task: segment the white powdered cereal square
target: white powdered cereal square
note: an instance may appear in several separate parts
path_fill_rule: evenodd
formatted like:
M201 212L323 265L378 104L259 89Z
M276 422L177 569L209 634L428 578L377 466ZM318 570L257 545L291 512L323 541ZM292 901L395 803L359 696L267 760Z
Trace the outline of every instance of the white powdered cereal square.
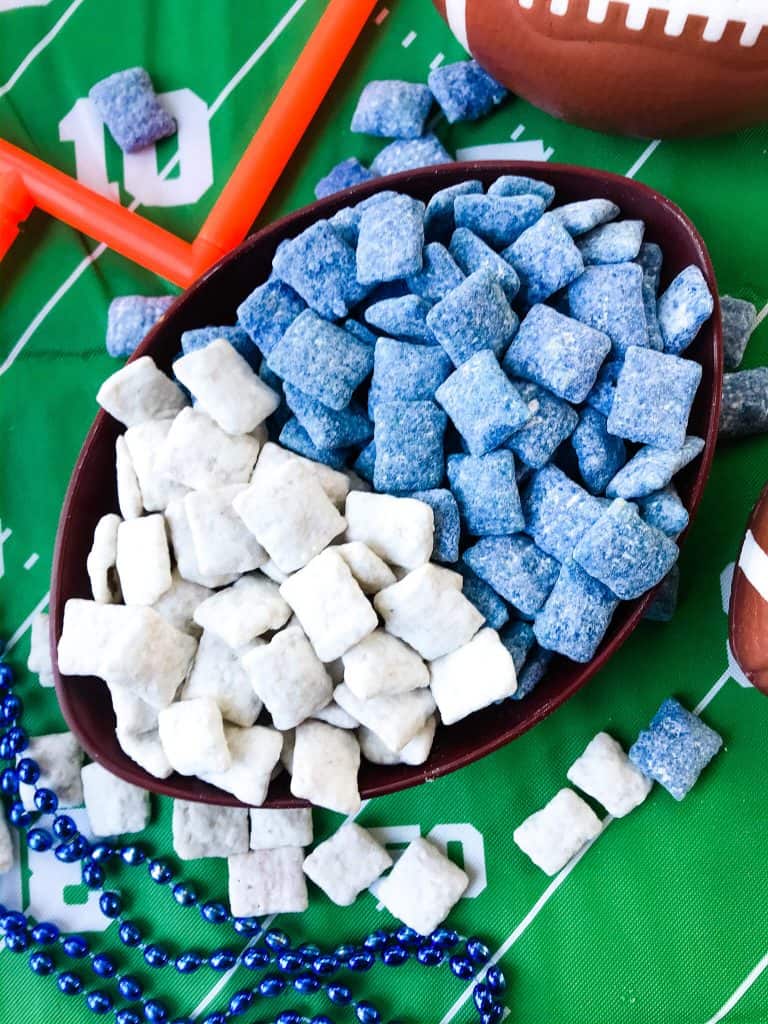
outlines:
M273 442L269 442L264 445L259 458L259 465L261 469L275 468L290 463L302 465L314 475L329 498L337 508L342 509L349 490L349 480L346 474L292 452Z
M122 518L126 520L140 516L143 511L143 502L138 479L124 435L119 435L115 443L116 476L118 504Z
M148 792L113 775L96 762L82 768L81 775L85 806L93 835L101 837L142 832L149 822L150 805Z
M302 869L303 849L286 847L272 850L259 850L229 857L229 896L231 913L235 917L254 917L282 913L297 913L305 911L308 905L306 883Z
M237 653L212 632L206 629L201 637L195 659L180 693L182 701L208 696L217 702L224 721L243 727L251 727L258 717L263 704L256 694Z
M345 653L342 657L344 668L344 681L349 689L360 701L380 696L391 696L428 686L430 681L429 670L420 656L399 639L377 629Z
M378 621L376 614L351 573L345 560L331 547L315 557L303 568L290 577L280 588L280 592L296 614L322 662L331 662L345 653L350 647L359 642L377 627Z
M332 699L327 705L314 713L311 717L315 720L323 722L341 729L356 729L359 725L356 719L343 709Z
M313 838L312 808L289 808L285 809L253 808L250 812L250 849L255 850L288 847L305 847L311 845Z
M367 888L380 877L383 872L392 865L392 860L385 848L378 843L368 831L353 822L348 822L340 827L335 834L315 848L304 860L304 872L338 906L351 906L360 892Z
M393 751L371 730L364 726L357 730L362 756L373 763L383 765L402 764L416 766L425 763L430 754L437 726L437 715L432 715L414 737L399 751Z
M260 566L260 571L270 579L279 584L283 583L288 578L289 574L282 571L272 559L268 559L264 564Z
M185 506L195 549L196 559L201 571L206 575L224 574L239 574L251 571L263 565L268 559L265 551L236 512L232 504L235 497L246 488L239 484L210 491L193 491L185 498Z
M233 436L225 432L203 410L186 408L174 419L158 456L158 467L170 479L195 490L207 490L248 481L259 453L259 441L249 434Z
M549 876L556 875L588 842L600 835L602 824L589 806L571 790L564 787L542 809L528 817L513 833L513 840L528 857Z
M164 517L158 513L120 523L117 533L117 550L116 565L124 602L133 605L152 605L171 587L171 566Z
M166 476L160 459L164 444L174 421L170 419L148 421L130 428L123 434L139 485L144 509L149 512L164 511L172 501L183 498L188 488Z
M10 871L14 864L14 849L11 834L3 814L0 818L0 876Z
M172 774L173 770L164 752L157 729L140 733L117 730L118 743L125 754L151 776L161 779L166 779Z
M91 549L85 561L94 600L106 604L120 603L122 597L118 575L116 570L117 550L117 537L121 519L113 512L101 517L95 527Z
M70 808L83 805L83 791L80 771L83 759L83 752L73 734L68 732L31 737L28 746L21 756L36 761L40 769L39 779L34 785L20 783L19 788L20 799L27 810L34 810L34 792L36 787L52 789L58 794L60 808Z
M171 585L152 606L157 613L178 630L196 638L201 635L202 629L194 621L194 610L211 595L213 590L182 578L177 568L173 568Z
M348 541L362 541L386 562L409 569L413 569L429 561L433 550L434 516L431 507L415 499L394 497L390 495L353 491L348 494L345 509L347 524L346 537Z
M226 771L231 765L231 758L224 733L222 717L217 703L209 698L198 698L191 700L176 702L161 711L158 717L159 734L166 756L175 770L184 775L200 775Z
M177 385L158 369L151 357L144 356L127 364L106 379L99 389L96 396L98 404L115 419L129 427L149 420L171 417L188 404L186 397Z
M290 627L276 634L269 643L254 649L243 656L242 663L249 676L253 689L271 714L275 727L280 730L292 728L321 709L331 700L333 689L331 680L301 627Z
M353 717L376 733L389 748L395 751L401 750L423 727L435 709L435 701L429 689L419 689L390 696L382 696L360 701L345 684L341 684L334 692L335 701Z
M572 764L567 773L568 780L597 801L614 817L624 817L645 800L652 787L652 780L643 775L631 762L619 743L605 732L600 732L589 743L580 757Z
M468 876L431 843L423 838L417 838L410 843L389 874L380 884L377 891L378 898L393 916L422 935L429 934L442 923L465 891L469 882Z
M124 687L107 684L109 689L116 721L116 731L123 732L141 734L157 729L158 710Z
M195 612L195 621L205 629L214 632L232 648L239 648L254 638L268 631L280 629L290 617L291 611L275 583L258 574L243 576L230 587L215 594L200 605Z
M209 805L176 799L173 804L172 823L173 848L177 856L184 861L212 857L227 857L248 852L248 809Z
M497 631L485 627L459 649L430 662L432 692L444 724L449 725L490 704L510 696L516 691L517 683L514 662L511 655L501 642Z
M50 687L54 685L53 672L50 650L49 619L48 613L40 612L32 619L31 630L30 651L27 662L27 668L32 672L37 674L41 685L45 687Z
M167 505L164 513L171 545L179 574L183 579L208 588L216 588L228 585L237 578L237 574L217 575L207 575L202 572L197 562L192 535L187 516L184 500L176 500Z
M292 766L291 791L294 796L309 800L312 804L347 814L354 814L361 805L357 779L360 759L359 745L355 736L347 731L338 729L321 722L309 721L296 728Z
M273 770L279 761L283 744L282 734L271 728L260 726L245 728L226 726L225 734L231 758L231 765L228 770L216 773L207 773L201 777L205 781L233 795L243 803L252 807L261 805L266 797Z
M366 595L371 595L396 582L396 577L388 565L367 545L360 541L352 541L337 546L336 550L344 559L361 588Z

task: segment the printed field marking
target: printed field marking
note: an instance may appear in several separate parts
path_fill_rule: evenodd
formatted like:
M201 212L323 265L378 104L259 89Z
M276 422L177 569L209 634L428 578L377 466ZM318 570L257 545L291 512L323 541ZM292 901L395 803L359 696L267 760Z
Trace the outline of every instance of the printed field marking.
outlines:
M0 521L0 580L4 577L5 572L4 553L3 551L5 542L11 537L13 531L9 528L3 528Z
M766 953L750 972L729 998L717 1012L706 1024L719 1024L740 1001L747 992L755 983L765 971L768 967L768 953Z
M4 650L6 654L9 653L30 628L32 621L38 613L44 609L48 603L50 593L46 592L30 613L8 640Z
M755 327L759 326L766 317L768 317L768 303L758 312Z
M510 137L513 141L517 141L521 137L525 130L525 126L521 123L522 124L518 124L514 131L512 132Z
M23 568L28 571L32 569L39 559L39 553L32 553L23 564Z
M662 141L657 139L651 142L626 173L625 177L634 178L639 171L660 145Z
M414 31L410 31L403 39L401 43L402 47L407 49L414 42L417 37L417 33Z
M56 37L67 22L85 0L74 0L51 28L28 53L5 83L0 86L0 98L7 94L14 86L33 62L48 46Z
M374 21L376 25L381 25L385 20L388 16L390 12L388 8L382 7L376 15Z
M442 64L446 56L440 51L433 59L429 64L430 70L434 70Z

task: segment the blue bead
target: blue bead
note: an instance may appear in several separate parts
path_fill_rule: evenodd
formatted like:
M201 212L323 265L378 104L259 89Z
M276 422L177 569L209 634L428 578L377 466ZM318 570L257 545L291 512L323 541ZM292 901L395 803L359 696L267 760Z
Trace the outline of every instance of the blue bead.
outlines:
M3 735L0 739L0 760L9 761L13 761L15 758L15 752L11 743L7 736Z
M99 901L100 909L103 915L111 919L119 917L122 911L122 900L118 892L106 891L101 894Z
M493 965L486 971L485 981L489 989L496 995L500 995L506 990L507 986L506 980L502 971L498 966Z
M0 665L0 683L4 686L9 686L13 684L14 674L11 666L3 662ZM4 651L4 644L3 649Z
M159 884L166 884L172 880L173 874L172 870L165 862L158 860L154 860L149 863L149 873L152 880Z
M323 954L315 958L312 964L312 969L317 975L326 976L331 975L337 972L339 968L339 959L332 954Z
M287 951L280 954L277 961L277 965L279 969L287 973L295 973L301 971L304 965L303 957L291 951Z
M406 962L409 956L408 951L405 947L397 945L391 945L382 950L381 955L381 960L386 966L395 967L399 966Z
M445 956L445 952L432 943L421 946L417 954L417 958L418 962L425 966L437 966L441 964Z
M178 972L182 974L191 974L197 971L200 967L203 959L195 952L190 951L180 954L175 961L175 967Z
M91 860L86 860L82 865L81 873L83 882L89 889L98 889L103 886L105 879L105 874L102 867Z
M381 1020L381 1013L371 1004L364 1001L359 1001L355 1007L355 1013L360 1024L380 1024Z
M170 1024L195 1024L192 1018L185 1017L183 1018L175 1018Z
M210 923L217 924L222 924L228 919L229 913L224 905L216 902L206 902L200 909L203 918Z
M113 1007L113 1002L110 996L105 992L96 990L89 993L86 997L86 1002L90 1010L97 1015L102 1015L110 1012Z
M82 981L79 976L71 972L66 971L60 973L57 980L58 987L62 994L69 995L77 995L82 991L83 985Z
M143 987L138 979L130 975L125 975L118 980L118 991L123 998L130 1002L139 1000L143 994Z
M116 966L110 957L104 954L99 954L94 956L91 962L92 969L97 976L104 978L112 978L116 973Z
M146 854L141 847L134 845L128 845L120 850L120 855L124 863L128 866L137 866L142 864L146 859Z
M490 958L491 953L486 944L482 942L479 938L473 937L467 939L466 944L466 951L468 955L475 963L482 964L487 963Z
M33 797L36 808L43 813L55 813L58 807L58 798L54 791L44 787L36 789Z
M438 928L433 932L429 938L432 943L444 949L450 949L456 946L459 941L459 936L455 931L445 928Z
M375 959L373 953L367 950L358 950L351 954L347 960L347 966L353 971L361 972L369 970L373 966Z
M11 825L20 829L26 828L33 824L36 819L36 813L28 811L20 801L16 801L11 806L8 815L8 819Z
M244 950L241 959L242 965L249 970L258 970L265 969L271 962L271 956L268 950L258 947L252 947Z
M32 850L36 852L44 852L50 850L53 844L53 838L51 834L47 829L39 828L34 828L29 831L26 836L27 845Z
M31 930L33 941L37 944L45 946L53 944L58 941L60 934L60 930L57 925L52 923L43 921L36 924Z
M90 947L88 942L84 936L76 934L72 934L64 937L62 941L62 947L66 955L74 959L80 959L88 955L90 951Z
M346 1006L352 1001L352 993L348 986L337 983L327 985L326 991L329 999L337 1005Z
M142 936L140 931L136 925L129 921L127 921L120 925L118 935L123 945L133 948L139 946L142 940Z
M272 997L280 995L286 989L286 982L284 978L276 975L267 975L261 981L258 986L258 993L264 997Z
M162 1003L156 1000L147 1000L143 1005L143 1011L145 1019L152 1024L165 1024L168 1020L168 1011Z
M16 767L20 781L26 784L33 785L37 782L40 776L40 769L38 763L30 758L26 757L21 759L18 763Z
M55 972L55 966L54 962L50 956L39 952L36 952L30 955L29 962L30 969L36 974L40 976L48 976Z
M169 958L167 952L157 945L150 945L145 949L143 954L145 962L152 968L160 969L166 966Z
M271 950L280 951L290 946L290 939L285 933L277 929L270 929L264 936L264 942Z
M245 1013L253 1004L255 1000L255 996L252 992L245 990L240 990L233 995L229 1003L229 1015L236 1016Z
M487 1011L480 1014L480 1024L498 1024L502 1019L504 1012L503 1008L500 1004L496 1003Z
M417 948L422 940L422 936L413 929L406 926L400 926L396 931L395 935L398 942L403 945L410 948Z
M5 744L5 749L10 752L10 756L4 755L8 760L21 753L27 748L29 740L28 736L25 730L17 726L8 730L2 739L2 743Z
M23 913L16 911L6 911L0 918L0 931L7 933L13 931L22 931L26 930L27 924L27 918Z
M26 931L23 931L6 933L5 940L6 948L12 952L18 953L26 951L29 947L30 941Z
M226 1014L220 1012L216 1012L207 1016L202 1020L201 1024L227 1024L227 1018Z
M60 840L68 840L75 836L78 831L77 826L73 819L67 815L59 815L54 818L53 825L53 832Z
M116 855L117 852L114 847L106 843L97 843L92 846L91 851L91 858L98 863L106 862Z
M5 725L12 725L21 715L23 711L23 702L19 696L13 693L7 693L2 699L0 703L0 724ZM33 779L32 782L37 781Z
M258 934L261 930L261 926L259 922L256 918L249 917L247 918L234 918L232 924L236 933L247 936L253 936Z
M320 989L320 981L312 975L307 974L303 974L293 978L293 985L294 989L302 994L314 994Z
M224 972L229 970L236 965L238 957L236 953L228 949L219 949L210 954L208 961L211 968L218 972Z
M341 962L345 962L358 951L357 947L351 944L342 944L337 947L334 952Z
M450 969L455 976L463 980L467 980L475 975L475 968L472 962L468 957L461 955L454 955L449 960Z
M473 995L473 1000L479 1013L484 1013L491 1009L495 1003L493 996L486 984L482 982L474 986Z
M177 903L182 906L193 906L197 901L197 895L191 887L178 883L172 888L172 894Z
M302 1019L300 1014L295 1011L287 1010L281 1012L276 1019L275 1024L300 1024Z
M334 1024L334 1022L328 1017L324 1015L316 1015L311 1018L311 1024Z
M388 937L386 933L380 929L369 934L365 939L363 944L368 949L376 951L384 948L388 941Z
M121 1009L115 1013L115 1020L116 1024L142 1024L140 1016L135 1011L128 1009Z
M322 954L322 950L316 944L310 943L303 943L298 947L296 951L301 957L304 964L310 968L315 958Z
M54 852L57 859L64 863L75 863L81 859L78 847L74 842L70 840L55 847Z
M7 796L14 796L18 793L19 785L19 780L17 771L13 768L4 768L0 774L0 791Z

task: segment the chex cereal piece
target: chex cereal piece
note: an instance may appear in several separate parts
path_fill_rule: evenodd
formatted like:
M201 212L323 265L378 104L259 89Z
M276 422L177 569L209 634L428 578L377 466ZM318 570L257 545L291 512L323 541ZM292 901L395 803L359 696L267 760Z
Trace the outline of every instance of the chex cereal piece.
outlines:
M413 499L361 492L351 492L347 498L345 512L347 523L346 539L350 541L363 541L387 563L409 569L413 569L429 561L433 545L434 515L431 508L422 502Z
M225 737L221 712L217 702L207 696L176 702L161 711L158 716L158 725L161 743L168 759L175 771L183 775L202 775L225 771L231 767L231 758Z
M195 621L206 630L211 630L232 648L238 648L266 632L281 628L290 617L291 610L281 596L277 584L259 574L242 575L233 585L214 594L199 606L194 613Z
M384 147L377 155L371 165L371 171L377 176L385 176L412 169L452 162L453 158L433 133L427 133L420 138L412 140L397 140Z
M140 516L143 510L143 501L138 479L124 434L116 439L115 448L117 494L120 513L123 519L131 519Z
M120 582L116 572L118 530L121 524L121 518L112 512L101 517L95 527L92 545L86 563L92 593L95 601L106 604L120 603L121 599Z
M338 906L349 906L353 904L358 894L375 882L388 867L392 866L392 860L384 847L374 840L370 833L352 821L343 825L326 841L318 845L304 861L304 873Z
M642 242L645 226L642 220L623 220L599 226L581 237L577 244L585 265L620 263L633 260L638 256Z
M386 563L367 545L360 541L352 541L347 543L336 546L335 550L345 561L364 594L371 595L396 581L395 575Z
M464 276L454 257L445 246L437 242L430 242L424 246L422 269L407 277L407 284L411 292L430 303L438 302L463 281Z
M149 796L148 792L113 775L100 765L93 762L81 769L81 777L85 804L91 831L97 837L142 832L148 824L150 812Z
M509 304L500 283L491 269L484 267L475 272L431 309L427 317L427 323L451 358L455 366L459 366L478 350L491 349L497 356L501 356L517 330L518 321Z
M337 470L343 469L347 461L347 452L343 449L321 448L315 445L307 432L296 417L288 419L280 431L278 441L285 448L308 459L327 465Z
M579 415L569 404L533 382L517 380L513 383L528 409L530 418L506 440L504 446L512 451L522 463L538 470L549 461L560 444L572 434L578 423Z
M211 326L193 329L182 332L181 337L181 347L183 355L188 355L204 348L218 340L224 340L246 361L253 370L257 371L260 363L259 350L246 330L242 326L224 325L220 326Z
M232 502L246 488L242 483L212 490L190 492L184 500L187 517L192 535L197 563L202 573L206 575L228 575L249 572L263 565L269 557L234 509Z
M362 91L352 118L351 131L381 137L399 139L417 139L423 134L424 124L433 102L432 94L427 86L400 80L379 80L369 82Z
M251 851L228 857L229 877L229 895L230 909L233 917L260 917L272 914L305 912L308 905L306 884L302 868L303 849L294 847L285 847L276 849Z
M294 796L305 799L316 805L345 814L354 814L359 810L361 803L357 780L360 758L359 744L355 736L349 732L317 721L304 722L296 728L291 777L291 792Z
M564 205L554 210L553 215L557 217L568 232L575 237L585 234L598 226L616 218L620 212L620 208L610 200L597 198L579 201Z
M34 760L39 765L40 775L35 785L19 782L19 798L27 810L36 810L34 799L35 788L45 788L53 790L59 798L58 807L65 809L80 806L83 802L83 788L81 778L81 769L83 758L83 752L73 734L69 732L61 732L31 737L26 748L21 756Z
M503 258L511 264L517 273L521 282L521 290L526 303L530 305L541 302L575 280L583 272L583 262L580 252L558 218L552 213L546 213L535 224L522 233L518 239L502 253Z
M757 323L757 310L753 303L726 295L720 297L720 306L722 319L723 337L724 365L726 370L734 370L740 365L744 352Z
M192 534L183 500L171 501L165 510L164 515L172 550L176 563L176 571L186 581L208 588L215 588L227 585L236 579L236 574L213 576L203 574L198 565Z
M250 679L237 654L211 630L205 630L200 640L196 656L180 694L180 700L190 700L205 697L213 699L218 705L224 720L243 727L253 726L262 708L262 703L251 685Z
M106 379L99 388L96 398L99 405L110 415L128 427L150 420L172 417L188 404L185 396L178 386L159 370L150 356L144 356L127 364Z
M430 667L432 692L444 725L450 725L496 701L505 699L514 693L517 685L514 664L512 657L500 640L497 631L485 627L477 633L471 641L456 650L431 662ZM472 686L466 685L471 678Z
M541 197L548 207L555 197L555 188L547 182L520 175L502 175L491 184L488 189L488 195L508 196L525 195L533 194Z
M494 79L475 60L470 60L441 65L431 71L428 77L429 88L440 106L449 124L464 121L476 120L484 116L505 99L508 93L506 88Z
M570 285L568 291L568 302L572 317L605 334L611 339L614 355L622 357L630 346L648 347L649 341L643 294L643 269L634 263L620 263L609 265L588 267L581 276Z
M132 355L149 331L164 315L175 300L176 296L152 296L131 295L115 297L111 302L108 311L106 339L106 350L109 355L116 358L125 358Z
M467 276L485 267L494 272L501 287L509 301L513 301L520 289L520 281L515 269L477 235L465 227L461 227L453 232L450 243L450 253L456 263Z
M162 456L164 444L175 420L171 419L147 421L129 428L123 435L140 491L143 508L148 512L163 511L171 502L184 497L188 490L186 486L166 476Z
M268 356L291 324L306 308L305 303L293 289L279 279L272 279L257 287L237 308L237 317L238 321L264 356Z
M172 822L172 837L174 852L182 860L192 860L211 857L226 857L247 852L249 848L248 813L246 809L209 805L175 799L173 803Z
M618 378L608 422L609 433L637 442L668 450L678 450L684 442L691 408L703 371L699 363L650 349L632 347L627 350L623 367Z
M32 620L30 632L30 650L27 662L27 668L38 675L40 684L45 687L54 686L53 669L50 650L49 614L45 612L38 612ZM395 582L394 575L391 582Z
M433 510L434 522L434 538L431 558L437 562L452 563L458 561L460 536L460 522L458 505L452 493L446 489L439 488L412 492L411 497L426 504Z
M602 513L603 507L600 502L553 465L544 467L535 474L522 496L522 506L525 519L525 530L542 550L562 562L571 557L574 547L583 534Z
M446 918L452 908L459 900L469 884L469 876L434 845L422 837L412 841L401 856L390 873L378 887L377 895L379 900L393 916L422 935L428 935Z
M514 843L540 868L550 876L557 874L585 845L595 839L602 830L601 822L586 802L571 790L564 787L542 809L528 817L513 833Z
M277 632L267 644L256 647L243 656L242 663L250 678L253 689L266 706L277 729L282 730L293 728L322 708L330 701L334 688L329 676L301 628L294 626Z
M377 338L376 334L358 320L353 318L349 318L343 324L344 328L356 338L371 346L375 345Z
M643 283L642 287L649 342L650 348L660 351L665 347L657 319L657 302L663 257L662 249L655 243L644 242L640 247L636 260L643 270Z
M399 195L387 201L365 209L360 221L357 251L357 280L363 285L391 281L413 274L422 269L423 261L422 252L424 241L424 204L407 196Z
M166 756L159 738L159 731L155 729L141 733L136 733L125 730L117 730L117 737L118 743L125 754L151 776L161 779L166 779L172 774L173 769Z
M542 649L536 644L518 675L518 688L512 696L512 700L521 700L528 696L545 677L554 656L552 652Z
M415 569L398 582L378 593L374 598L374 606L384 621L384 627L387 632L402 639L427 660L432 660L452 651L469 641L483 623L483 616L461 592L461 576L429 563Z
M117 732L144 733L157 729L158 710L127 689L107 683L109 689L116 721Z
M15 861L13 840L4 816L0 821L0 876L10 871L13 866Z
M314 193L317 199L322 199L339 191L372 179L374 175L355 157L351 157L336 165L322 178L315 184Z
M289 808L285 809L254 808L250 809L250 849L254 850L290 847L307 847L313 842L313 824L311 808Z
M313 720L319 721L341 729L347 729L352 730L358 728L359 722L351 715L332 700L323 708L313 714ZM326 667L333 681L336 682L334 674L331 670L331 666L339 663L341 659L337 659L337 661ZM342 675L338 682L343 678L343 668Z
M631 499L644 497L667 486L675 475L703 452L704 440L694 436L688 436L680 449L676 451L669 451L647 446L640 449L613 478L606 489L607 496Z
M768 428L768 368L762 367L752 370L746 370L725 374L723 379L722 402L719 425L719 436L723 438L732 438L764 433Z
M626 447L622 439L609 432L607 419L594 408L587 406L582 409L577 427L571 436L571 443L576 456L581 477L587 489L594 494L602 494L610 481L627 460ZM634 351L650 351L648 350L630 350Z
M664 341L664 351L678 356L695 340L701 326L711 317L714 307L714 301L701 271L697 266L691 265L678 274L658 300L657 311L658 321Z
M199 409L186 408L174 419L158 457L159 467L172 480L194 489L205 490L248 481L259 452L259 440L248 434L233 436L224 431L205 413Z
M484 191L481 182L477 180L467 180L437 191L431 197L427 206L424 219L425 234L428 240L446 242L450 239L455 227L454 210L455 199L460 195L479 194Z
M415 295L406 295L399 297L383 299L372 304L365 311L365 320L380 331L393 336L427 344L434 344L435 338L426 323L426 317L431 307L430 303Z
M554 587L542 610L537 614L534 624L534 633L539 644L544 648L564 655L574 661L585 663L591 659L604 636L619 601L610 589L584 571L574 562L564 562Z
M352 306L361 300L366 292L355 278L355 254L353 249L338 235L327 221L319 220L277 250L273 259L273 268L278 277L292 288L314 310L321 316L330 319L346 316Z
M429 671L419 655L397 638L377 629L345 653L342 658L344 670L344 684L359 701L367 701L375 697L396 695L429 686ZM352 716L357 718L355 712L350 709Z
M344 683L336 687L334 697L338 704L360 722L376 733L390 749L400 750L419 732L435 709L435 701L429 688L420 688L409 691L377 696L364 700L357 698Z
M611 348L611 341L605 333L591 328L544 305L535 305L526 315L504 358L503 365L508 374L527 378L547 388L560 397L575 403L584 401L595 382L600 367Z
M680 578L679 564L675 564L655 590L653 599L643 616L644 620L659 622L670 622L674 616L677 607Z
M669 486L636 500L642 518L650 525L660 530L669 537L675 538L688 526L689 514L673 485Z
M629 752L629 759L642 773L660 784L677 800L682 800L694 785L702 771L722 747L722 738L695 715L688 711L676 700L669 698L662 703L652 720L648 729L641 732Z
M452 371L453 365L447 353L438 345L424 346L382 337L376 343L374 354L374 371L369 396L369 410L374 411L377 401L421 401L433 399L437 389Z
M463 577L463 594L478 609L485 619L485 624L493 629L498 630L509 621L509 610L505 601L483 580L468 568L463 562L456 567Z
M373 426L363 409L353 404L343 410L333 410L291 385L286 383L285 392L287 404L317 449L332 449L351 446L364 443L370 439L373 433Z
M447 460L447 473L451 489L458 504L461 517L468 532L475 536L498 535L514 533L523 528L524 522L515 476L514 456L511 451L495 451L483 456L450 455Z
M171 587L171 566L164 517L158 513L120 523L117 530L116 565L124 602L128 604L152 604Z
M88 96L117 144L126 153L135 153L162 139L175 134L177 128L175 119L167 112L159 101L148 72L140 67L133 67L113 74L95 84L89 91Z
M545 209L545 201L535 195L527 195L507 197L485 195L466 195L456 197L454 204L454 218L457 229L466 228L494 248L501 249L511 245L528 228L538 221Z
M351 246L355 248L358 240L360 221L365 210L380 203L386 202L400 194L392 190L381 190L359 202L352 207L345 207L332 216L329 222L336 232Z
M623 360L605 360L600 370L594 385L587 396L586 403L606 417L610 414L617 381L623 365Z
M403 492L437 487L442 482L445 470L443 445L448 416L431 401L378 401L374 410L374 440L376 451L373 482L378 491Z
M542 607L553 587L559 572L558 562L538 548L531 539L523 535L484 537L464 552L464 561L476 574L525 615L532 616Z
M373 731L362 725L358 731L358 736L362 755L373 763L382 765L403 764L414 766L424 764L428 758L432 747L437 726L437 715L432 715L409 743L399 751L392 751Z
M499 631L500 640L512 657L518 679L518 689L519 687L519 677L529 655L535 646L536 642L532 626L529 622L521 621L513 621Z
M630 761L620 744L606 732L599 732L589 743L582 754L568 769L567 778L571 783L596 800L615 818L624 817L642 803L650 792L652 784Z
M353 464L354 471L367 483L372 484L374 468L375 468L375 443L371 440L362 450Z
M219 772L207 772L201 776L203 780L230 793L243 803L252 807L261 805L265 800L273 772L280 759L284 739L279 731L271 728L256 725L249 728L241 728L234 726L224 726L224 733L231 760L230 768Z

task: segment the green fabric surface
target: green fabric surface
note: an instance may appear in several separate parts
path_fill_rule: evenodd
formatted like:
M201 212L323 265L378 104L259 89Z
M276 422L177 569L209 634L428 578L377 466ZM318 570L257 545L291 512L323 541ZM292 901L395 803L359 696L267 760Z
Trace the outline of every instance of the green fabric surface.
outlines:
M724 1017L736 1024L768 1021L768 884L768 806L763 775L768 734L768 701L739 681L727 651L727 571L766 473L768 440L757 438L719 450L698 518L682 552L681 606L671 625L644 623L606 668L561 710L509 747L451 777L364 805L358 819L395 845L434 832L471 871L474 886L449 920L466 934L480 934L500 956L510 984L504 1000L513 1021L527 1024L713 1024ZM197 0L136 0L115 6L99 0L54 0L46 5L0 10L0 135L74 174L74 144L60 139L60 122L97 79L137 63L149 69L159 91L190 89L207 105L214 179L194 203L140 208L152 221L192 238L325 7L321 0ZM118 366L103 350L107 304L116 295L170 293L172 286L37 212L0 267L0 631L16 639L9 659L20 670L28 724L37 733L64 728L53 694L26 672L29 615L45 602L58 514L72 465L94 413L97 385ZM515 98L480 123L435 128L448 148L515 141L550 159L628 173L666 194L694 220L710 248L721 291L752 300L764 314L768 306L768 125L715 139L649 143L602 135L562 124ZM656 786L644 805L625 819L612 823L580 860L552 881L531 864L512 842L513 828L566 784L565 771L593 735L603 728L627 745L670 693L692 708L706 698L702 716L725 737L724 750L681 805ZM369 24L259 221L266 222L313 199L314 182L349 154L370 160L381 143L349 133L350 116L362 86L372 78L397 77L423 82L436 55L458 60L464 53L427 0L386 0ZM170 968L153 973L104 926L76 869L49 856L23 856L20 871L0 879L0 902L22 905L73 930L92 930L94 947L114 952L120 969L141 976L174 1014L210 1013L253 978L242 969L223 977L208 971L183 980ZM352 977L353 990L377 1002L388 1018L443 1024L475 1018L468 987L445 970L408 967ZM126 892L127 915L171 951L244 945L232 932L204 924L196 910L183 910L140 869L123 868L110 878ZM0 1021L77 1024L93 1019L80 998L66 1000L51 979L33 978L23 957L0 950ZM300 941L351 941L392 921L369 893L342 911L314 889L308 913L277 920ZM182 872L209 898L226 894L226 864L209 860L183 865ZM153 798L152 824L141 840L172 861L169 799ZM244 1020L269 1020L285 1005L328 1013L321 999L286 998L258 1005ZM121 153L106 138L106 171L128 205ZM766 363L768 324L761 324L747 350L745 368ZM19 75L14 72L60 18L64 24ZM315 814L318 839L338 828L339 815ZM176 141L158 145L158 167L173 157Z

